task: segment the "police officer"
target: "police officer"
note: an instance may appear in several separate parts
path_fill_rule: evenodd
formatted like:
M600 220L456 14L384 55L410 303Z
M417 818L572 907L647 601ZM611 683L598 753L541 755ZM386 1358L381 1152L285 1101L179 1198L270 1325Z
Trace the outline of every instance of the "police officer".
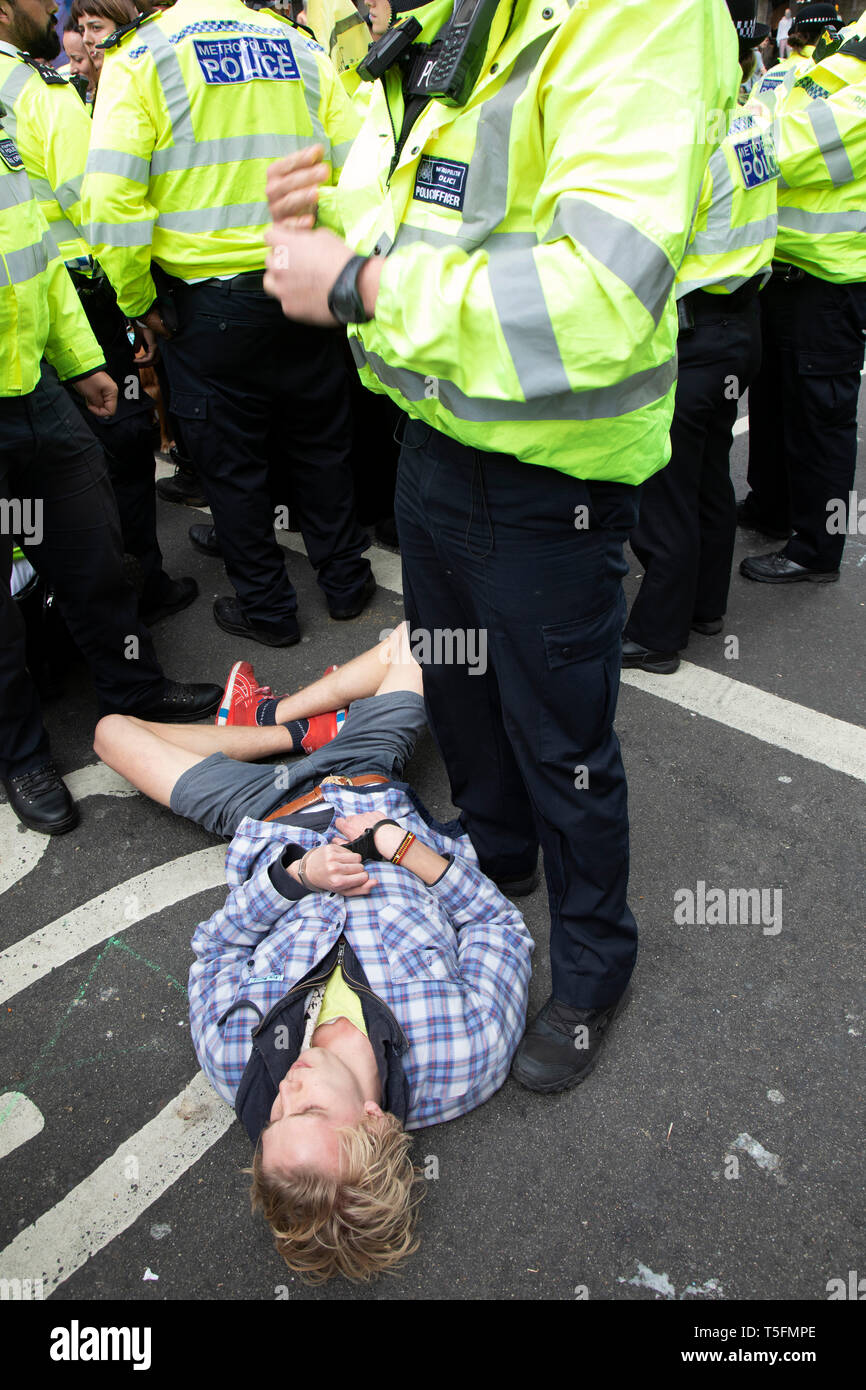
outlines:
M825 32L834 37L841 23L833 3L810 3L799 5L787 40L791 53L763 75L760 81L749 94L749 102L758 102L770 112L774 111L779 96L787 93L796 78L797 71L803 63L812 58L816 44Z
M83 304L92 329L105 355L107 369L118 388L118 406L106 421L89 414L88 421L105 452L119 510L125 552L134 557L143 619L148 623L187 607L197 597L197 584L190 578L173 580L164 572L156 529L152 409L149 397L142 389L125 322L104 274L91 262L90 249L80 235L80 194L91 130L88 114L74 90L45 60L57 56L60 46L55 27L56 0L22 0L21 4L0 0L0 100L6 108L5 127L17 146L42 208Z
M788 540L782 550L744 558L740 568L744 577L768 584L837 581L847 533L857 454L857 413L866 327L866 13L849 29L818 43L811 64L797 69L791 88L776 100L774 133L782 180L779 193L779 229L772 281L761 295L763 364L750 392L749 493L739 513L743 525Z
M123 577L117 511L99 445L57 381L71 382L94 415L109 417L116 405L117 388L104 370L104 361L28 181L15 143L0 129L0 392L0 776L15 814L29 828L52 835L73 829L78 812L52 760L35 688L25 666L25 628L9 587L15 533L35 569L56 591L58 605L71 634L90 665L102 712L124 712L159 721L202 719L218 708L221 691L216 685L179 685L164 678L149 633L139 622L135 595Z
M389 28L382 41L393 55L409 17L420 21L423 49L390 67L376 90L335 196L348 244L324 228L275 227L267 283L291 316L350 323L352 350L367 385L390 394L410 416L400 460L396 503L407 614L422 666L429 717L449 772L452 792L485 871L511 891L531 891L539 842L543 847L551 916L552 995L529 1028L514 1063L517 1080L538 1091L563 1090L588 1074L624 994L636 957L636 925L627 904L628 836L625 778L613 723L621 661L623 542L636 520L638 484L666 463L676 372L676 309L671 295L708 158L717 144L705 112L733 109L740 79L735 33L722 1L570 6L567 0L472 7L438 0ZM332 210L333 194L306 189L301 161L271 179L274 217ZM442 644L462 632L468 660Z
M624 633L623 666L660 674L675 673L692 629L708 636L721 631L729 589L737 521L736 502L729 470L729 457L739 402L761 363L758 293L769 277L776 237L778 170L770 131L760 131L756 117L746 114L735 118L730 135L710 159L686 257L677 275L679 377L671 433L671 462L642 486L639 522L629 541L645 572ZM770 30L756 21L757 0L727 0L740 42L740 60L744 73L752 50Z
M357 617L376 589L365 551L369 542L354 517L346 378L335 333L286 322L262 288L267 218L265 180L268 163L286 151L327 140L329 174L339 171L358 126L335 70L318 46L289 21L233 0L180 0L170 10L141 19L107 40L83 193L90 240L118 293L120 307L161 339L172 390L171 410L181 421L184 442L204 482L225 564L238 598L217 598L213 616L224 630L277 647L298 642L297 599L274 535L269 466L277 503L292 506L333 618Z

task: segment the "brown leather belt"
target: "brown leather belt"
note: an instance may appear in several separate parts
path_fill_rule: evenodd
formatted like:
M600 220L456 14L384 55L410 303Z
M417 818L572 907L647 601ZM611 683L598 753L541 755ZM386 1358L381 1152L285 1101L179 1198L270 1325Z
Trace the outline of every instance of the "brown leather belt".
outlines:
M321 783L305 794L269 813L264 819L268 821L276 820L305 808L325 799L324 789L327 785L360 786L378 783L387 784L390 780L384 776L373 774L365 774L352 778L334 775L324 778Z

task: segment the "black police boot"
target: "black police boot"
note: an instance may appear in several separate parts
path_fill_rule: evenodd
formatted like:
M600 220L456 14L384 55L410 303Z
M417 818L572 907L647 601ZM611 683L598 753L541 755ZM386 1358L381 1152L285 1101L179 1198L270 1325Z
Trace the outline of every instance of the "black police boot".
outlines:
M583 1081L596 1064L610 1023L626 1006L628 995L626 991L616 1003L604 1009L575 1009L550 997L527 1029L513 1062L512 1074L517 1081L528 1089L542 1093L550 1093L572 1088Z
M189 527L188 533L190 541L195 549L211 558L222 558L222 549L216 534L215 526L206 524L195 524Z
M355 600L347 600L336 606L328 605L330 617L335 620L347 620L352 619L360 615L375 593L377 588L376 580L371 572L356 595Z
M141 621L148 627L160 619L178 613L193 603L199 592L198 584L192 577L185 577L174 580L162 571L159 583L151 596L145 591L140 600L140 611Z
M191 506L206 506L207 502L200 480L190 461L178 452L176 445L170 448L170 457L176 466L174 477L159 479L156 484L157 494L165 501Z
M239 601L232 597L222 597L215 600L213 606L213 615L218 626L230 634L243 637L272 647L285 647L297 644L300 640L300 630L296 617L290 616L286 621L284 628L280 630L252 625L247 619Z
M747 557L741 561L740 572L744 577L758 582L778 584L808 581L819 583L827 583L838 582L840 575L839 570L825 572L812 570L793 561L783 551Z
M4 777L3 782L12 809L20 821L31 830L50 835L66 833L76 827L79 820L78 809L51 760L39 767L21 774Z
M679 652L663 652L650 650L631 640L623 639L622 648L622 669L640 669L652 674L674 674L680 666Z
M150 705L137 709L123 711L146 721L155 722L192 722L204 720L219 709L222 697L222 687L209 683L185 684L167 680L160 697Z

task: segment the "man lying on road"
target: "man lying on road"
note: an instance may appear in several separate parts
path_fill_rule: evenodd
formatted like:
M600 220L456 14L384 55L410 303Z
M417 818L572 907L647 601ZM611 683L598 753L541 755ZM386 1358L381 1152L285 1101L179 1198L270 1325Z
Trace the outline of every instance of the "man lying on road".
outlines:
M405 1131L461 1116L488 1098L503 1084L525 1025L532 941L520 914L479 870L474 849L457 822L435 823L400 777L425 719L420 676L403 625L389 639L295 695L279 699L257 683L248 662L233 667L216 727L155 725L123 715L109 715L97 725L94 747L101 758L154 800L233 840L225 864L230 891L225 905L195 931L189 984L191 1029L199 1061L215 1088L235 1109L256 1148L252 1169L254 1207L262 1209L288 1266L316 1283L339 1273L362 1280L393 1266L412 1249L418 1184ZM292 764L257 766L253 760L294 752L308 754Z

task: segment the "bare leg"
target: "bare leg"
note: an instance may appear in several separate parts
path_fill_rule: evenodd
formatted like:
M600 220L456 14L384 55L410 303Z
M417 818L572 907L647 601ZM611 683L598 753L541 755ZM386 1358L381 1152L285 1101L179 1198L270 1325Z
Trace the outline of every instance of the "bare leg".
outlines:
M420 680L420 669L412 658L406 633L406 626L403 622L389 637L329 675L296 693L281 699L276 711L276 719L281 723L300 718L307 718L347 706L353 701L375 695L391 677L396 666L402 673L395 684L387 685L387 689L415 688L414 683L408 683L411 667L415 668Z

